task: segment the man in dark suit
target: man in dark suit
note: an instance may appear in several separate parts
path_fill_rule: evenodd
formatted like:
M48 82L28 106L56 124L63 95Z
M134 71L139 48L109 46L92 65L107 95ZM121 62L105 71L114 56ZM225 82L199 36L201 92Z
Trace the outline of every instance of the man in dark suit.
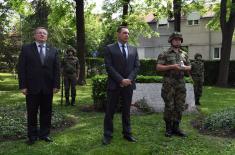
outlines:
M52 103L53 97L53 93L59 92L60 84L60 65L57 50L46 43L48 35L48 31L43 27L37 27L34 32L34 36L35 42L23 46L21 52L19 56L18 68L19 84L19 88L26 97L27 118L28 138L27 144L33 144L38 138L47 142L52 142L52 140L49 136L51 123ZM38 132L37 123L37 119L38 109L40 109L40 114L39 119L40 125L40 129Z
M140 65L137 51L136 47L134 47L128 44L129 32L128 28L124 26L120 26L117 30L117 34L118 42L113 44L108 45L105 49L105 62L106 70L108 74L108 86L107 91L108 101L104 121L104 131L103 144L106 145L110 143L111 141L113 129L113 116L115 112L115 107L118 103L121 96L122 98L122 115L123 137L130 142L136 142L136 139L132 136L131 132L130 117L130 107L132 99L133 91L135 88L135 79Z

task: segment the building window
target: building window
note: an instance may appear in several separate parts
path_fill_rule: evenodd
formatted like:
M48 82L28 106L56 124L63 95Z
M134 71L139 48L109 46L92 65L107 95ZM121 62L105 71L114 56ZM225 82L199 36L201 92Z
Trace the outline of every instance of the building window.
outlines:
M193 20L188 20L188 25L192 25L193 24Z
M199 25L200 15L201 14L197 11L193 11L189 13L188 13L187 17L187 21L188 25L192 26L195 25Z
M168 28L169 27L169 23L167 18L161 18L160 20L159 18L158 24L158 28Z
M160 24L158 25L159 29L161 27L167 27L169 25L167 24Z
M220 59L221 48L216 47L215 49L214 47L213 55L213 59Z
M198 25L199 24L199 20L188 20L188 25Z
M198 25L199 24L199 20L194 20L194 25Z

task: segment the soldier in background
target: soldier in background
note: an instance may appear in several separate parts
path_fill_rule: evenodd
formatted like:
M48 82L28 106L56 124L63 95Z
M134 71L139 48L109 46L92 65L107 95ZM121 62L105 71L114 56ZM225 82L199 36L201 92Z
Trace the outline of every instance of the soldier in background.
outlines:
M196 53L194 57L195 61L194 60L191 64L192 68L191 70L191 74L193 81L194 91L195 99L195 103L196 105L200 105L200 98L202 94L202 91L204 79L204 63L202 59L202 55L198 53Z
M184 77L184 73L190 71L191 69L190 63L186 52L180 49L181 45L183 41L182 34L179 32L175 32L170 35L168 41L171 45L171 47L165 52L161 53L158 57L156 68L159 71L163 71L164 73L163 83L161 93L161 95L165 103L164 115L164 119L166 126L165 136L168 137L172 137L170 136L175 135L183 137L187 136L184 132L179 129L179 125L182 117L182 113L185 109L186 90Z
M68 48L66 51L66 55L63 60L62 63L62 71L64 79L65 96L66 100L66 106L70 105L70 103L73 107L75 105L76 89L76 85L79 75L79 68L80 70L78 58L75 56L76 52L77 51L73 48ZM71 103L69 100L70 92L70 88L71 90Z

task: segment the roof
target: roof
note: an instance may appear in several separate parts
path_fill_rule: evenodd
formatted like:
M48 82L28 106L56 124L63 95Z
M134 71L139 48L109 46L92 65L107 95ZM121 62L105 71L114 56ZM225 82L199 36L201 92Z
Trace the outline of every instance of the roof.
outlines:
M156 21L155 17L153 13L150 13L144 18L145 22L150 23L156 22Z
M146 17L145 15L144 21L145 19L145 22L149 23L153 23L157 22L158 19L156 19L153 13L149 13ZM200 16L200 18L210 18L214 17L215 13L216 12L211 11L207 11L207 12ZM183 15L181 18L182 20L187 19L187 16ZM170 19L168 19L169 23L171 21L174 21L174 18Z

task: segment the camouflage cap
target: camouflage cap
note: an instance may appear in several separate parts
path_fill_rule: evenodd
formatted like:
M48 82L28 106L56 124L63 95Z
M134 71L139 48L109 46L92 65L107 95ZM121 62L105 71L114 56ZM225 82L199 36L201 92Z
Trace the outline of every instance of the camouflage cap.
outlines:
M76 54L76 50L72 47L70 47L66 50L66 54L69 54L67 53L72 52L74 56Z
M203 56L199 53L197 53L194 55L194 59L196 59L199 55L201 57Z
M168 43L172 43L170 42L175 38L180 38L181 39L181 43L183 43L183 38L181 33L179 32L174 32L169 36Z

